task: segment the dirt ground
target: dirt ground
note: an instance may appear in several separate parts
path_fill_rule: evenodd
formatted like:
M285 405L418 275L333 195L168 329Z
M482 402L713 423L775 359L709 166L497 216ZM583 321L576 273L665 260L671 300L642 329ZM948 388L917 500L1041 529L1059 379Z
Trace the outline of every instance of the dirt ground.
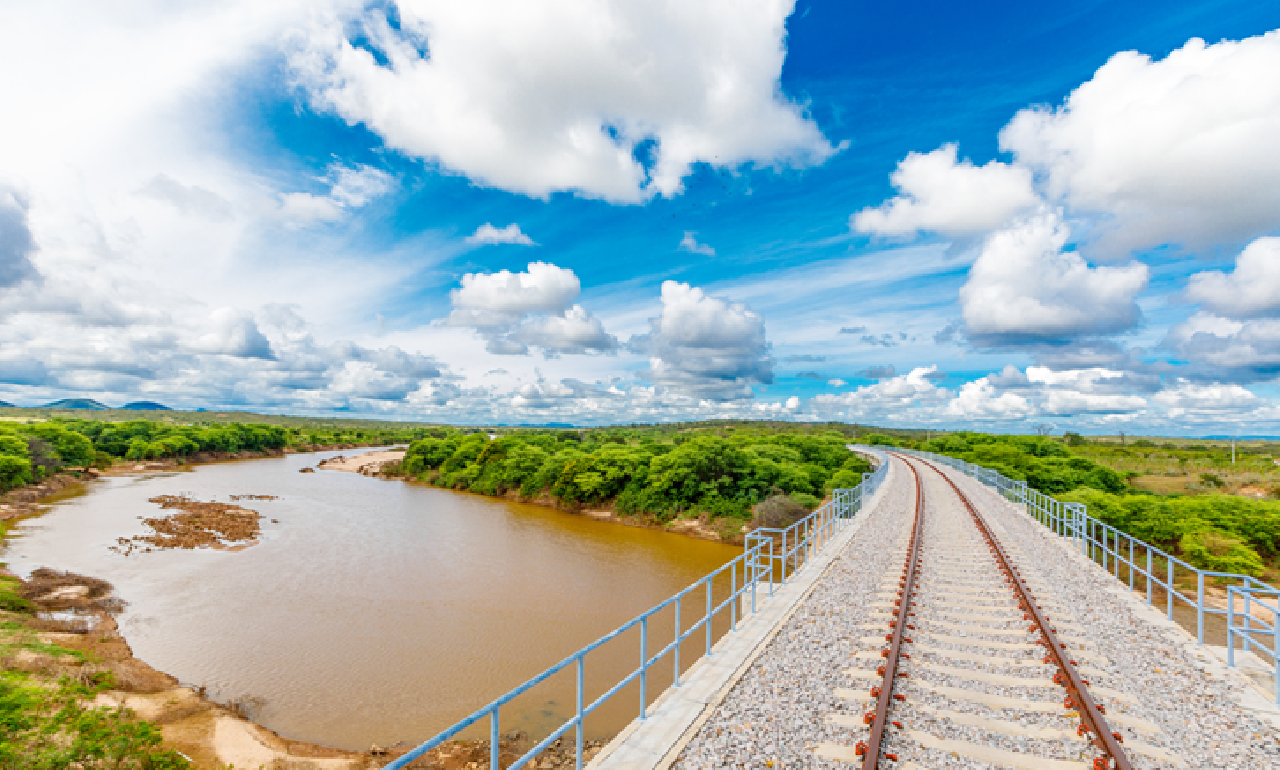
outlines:
M260 533L260 513L234 504L198 501L182 495L163 495L148 499L163 509L179 509L181 513L143 519L143 523L153 530L152 534L119 539L112 549L127 556L135 550L146 552L158 549L191 548L243 548L255 544ZM271 499L272 496L239 495L236 498Z
M1237 478L1228 474L1221 476L1224 486L1214 487L1206 485L1198 473L1181 475L1150 475L1134 477L1130 482L1132 487L1164 495L1175 494L1179 495L1217 493L1232 494L1257 499L1273 499L1277 496L1274 484L1257 482L1253 475Z

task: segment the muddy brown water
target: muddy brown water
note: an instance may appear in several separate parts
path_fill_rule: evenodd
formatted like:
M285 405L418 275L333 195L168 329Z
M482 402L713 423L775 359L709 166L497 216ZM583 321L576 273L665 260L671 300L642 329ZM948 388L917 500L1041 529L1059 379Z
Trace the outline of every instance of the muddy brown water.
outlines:
M99 479L16 525L3 558L23 576L42 566L79 572L111 581L127 604L120 627L139 658L224 702L239 699L252 704L257 721L289 738L351 749L420 742L742 553L739 548L658 531L622 526L545 508L338 471L297 472L336 452L198 466L191 470ZM263 542L244 551L170 551L121 555L107 550L119 538L143 534L142 519L160 510L148 497L178 493L226 502L232 494L277 495L279 499L241 502L263 514ZM575 674L568 670L503 708L502 731L522 729L539 736L574 712ZM591 700L639 665L639 634L631 632L586 657L587 700ZM588 738L609 737L637 715L639 690L633 685L616 694L587 725ZM671 640L671 610L653 619L649 655ZM669 658L649 675L649 701L671 681ZM682 606L684 628L704 611L706 593L700 590ZM706 645L701 631L682 646L684 669ZM727 609L712 627L717 639L727 628ZM718 604L728 591L726 574L713 593Z

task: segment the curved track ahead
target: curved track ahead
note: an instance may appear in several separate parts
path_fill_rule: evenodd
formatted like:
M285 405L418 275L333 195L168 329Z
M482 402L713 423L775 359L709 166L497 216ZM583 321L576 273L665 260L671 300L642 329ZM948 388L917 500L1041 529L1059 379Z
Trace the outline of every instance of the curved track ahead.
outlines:
M870 735L854 749L864 770L894 766L899 758L895 746L920 745L993 765L1027 768L1079 768L1131 770L1121 734L1108 724L1104 706L1097 702L1073 657L1083 657L1082 650L1069 651L1030 588L982 515L948 476L930 463L895 454L913 473L916 492L915 516L891 612L881 613L888 627L877 675L879 682L869 692L875 708L862 716ZM893 719L895 703L907 701L918 688L946 700L971 700L1006 714L1024 709L1042 716L1052 702L1003 696L920 682L905 685L911 673L904 664L915 650L966 663L961 667L926 662L909 666L964 680L1019 689L1063 688L1062 717L1079 721L1075 731L1025 726L1023 718L1008 722L920 704L939 719L931 720L932 725L955 725L1022 734L1045 752L1014 753L908 728ZM945 480L956 499L944 505L926 504L925 489L917 463L930 468ZM1004 669L1034 668L1039 678L988 672L971 664ZM991 585L1005 585L1012 597L991 596ZM1020 623L1027 628L1024 632L1003 627ZM1035 636L1034 645L1026 644L1027 634ZM1047 672L1053 671L1050 683L1043 681Z

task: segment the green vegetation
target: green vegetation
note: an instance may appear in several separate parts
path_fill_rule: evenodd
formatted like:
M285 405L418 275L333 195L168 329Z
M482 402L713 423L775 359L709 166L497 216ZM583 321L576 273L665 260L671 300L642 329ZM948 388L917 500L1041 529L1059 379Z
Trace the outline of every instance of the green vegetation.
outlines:
M918 448L954 457L995 470L1010 478L1026 482L1030 486L1046 494L1058 495L1081 487L1122 494L1127 488L1125 478L1111 469L1075 454L1063 442L1047 437L978 434L965 432L945 435L920 444Z
M863 437L866 442L908 447L943 454L987 467L1064 501L1084 503L1092 516L1130 535L1160 547L1200 569L1272 577L1280 565L1280 502L1221 493L1229 486L1222 473L1199 472L1193 495L1161 495L1130 486L1126 481L1140 475L1135 471L1122 472L1111 466L1117 458L1149 457L1157 454L1193 468L1230 468L1230 448L1199 444L1158 446L1151 441L1095 443L1071 433L1062 440L1040 436L1010 436L959 432L917 443L878 435ZM1268 456L1259 467L1275 477L1276 471Z
M677 432L666 428L615 428L595 430L519 430L490 440L489 435L453 430L412 443L402 463L400 472L447 488L468 490L489 495L515 494L529 499L547 495L566 507L613 506L623 514L651 516L660 523L681 516L705 515L708 520L722 518L746 520L751 517L753 505L781 493L810 511L834 488L856 487L871 464L846 449L849 437L837 430L810 432L801 426L773 427L710 424Z
M104 468L119 460L136 461L177 458L184 459L200 453L270 452L290 447L304 449L332 446L360 446L405 443L442 431L436 427L358 421L306 420L299 418L281 418L276 425L267 420L244 422L224 420L183 420L168 415L162 420L99 420L100 411L87 420L82 410L71 415L43 410L5 409L1 412L44 417L48 419L0 422L0 492L37 482L62 469ZM209 416L202 413L185 413L187 417ZM123 412L130 418L136 418L137 412Z
M1154 544L1202 569L1261 576L1266 573L1268 564L1275 566L1280 555L1280 502L1255 500L1232 495L1210 494L1191 496L1159 496L1151 494L1105 494L1090 490L1077 490L1057 497L1064 501L1085 503L1092 516L1133 536Z
M7 661L26 655L23 670L0 670L0 767L4 770L53 770L63 768L80 768L87 770L177 770L191 765L175 751L161 748L162 735L158 726L139 720L127 709L90 706L93 696L115 685L111 672L102 669L89 654L40 640L28 627L36 608L22 595L16 578L0 578L0 606L6 611L0 623L0 658Z
M87 770L166 770L190 767L188 761L172 750L161 748L161 730L148 722L136 720L132 712L122 708L91 707L85 704L96 694L112 685L110 673L101 673L78 678L64 676L56 682L48 682L18 671L5 671L0 674L0 768L7 770L52 770L71 767ZM42 653L47 655L70 652L46 644Z
M1253 440L1236 442L1234 464L1232 461L1232 442L1221 439L1144 438L1086 437L1068 433L1064 438L1075 454L1087 457L1121 472L1139 475L1195 475L1206 473L1222 476L1250 473L1273 474L1278 470L1272 459L1280 456L1280 445L1273 441Z

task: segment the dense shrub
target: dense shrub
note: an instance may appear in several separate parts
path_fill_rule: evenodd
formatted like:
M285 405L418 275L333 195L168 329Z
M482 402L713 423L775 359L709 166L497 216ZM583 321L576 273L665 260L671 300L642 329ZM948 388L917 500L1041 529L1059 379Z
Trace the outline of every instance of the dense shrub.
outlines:
M32 481L31 464L28 459L0 453L0 491L7 491L26 484Z
M1065 501L1084 503L1092 516L1133 536L1181 556L1200 569L1233 572L1257 576L1262 574L1265 559L1274 561L1280 554L1280 503L1219 494L1185 497L1162 497L1151 495L1118 495L1090 489L1079 489L1058 497Z
M420 439L411 445L401 466L405 474L447 487L493 495L515 491L529 499L545 493L568 506L611 505L624 514L648 514L663 522L677 516L703 515L710 519L749 519L753 506L773 493L791 495L812 509L833 489L856 486L872 468L870 462L848 451L846 437L837 433L809 434L737 432L728 437L715 435L675 436L670 443L656 441L652 433L612 429L598 432L564 431L522 431L490 440L486 434L454 434Z
M810 511L805 505L788 495L779 493L771 496L754 506L752 523L753 527L784 529L807 516Z

